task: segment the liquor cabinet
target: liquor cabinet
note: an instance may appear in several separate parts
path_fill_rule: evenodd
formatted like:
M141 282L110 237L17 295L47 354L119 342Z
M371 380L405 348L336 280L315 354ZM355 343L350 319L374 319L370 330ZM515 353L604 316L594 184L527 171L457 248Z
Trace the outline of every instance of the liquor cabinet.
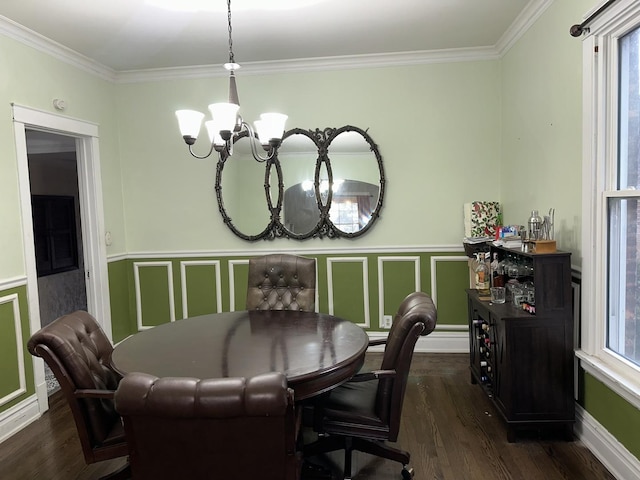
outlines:
M525 265L524 272L519 274L519 280L533 286L530 303L535 305L535 314L529 313L509 299L503 304L492 303L476 289L467 290L471 381L481 386L507 424L507 437L510 442L516 441L516 431L526 428L560 428L566 439L573 439L573 425L575 418L575 404L573 392L574 369L573 365L574 351L570 253L561 251L543 254L529 253L503 247L490 246L491 258L502 262L507 259L516 264ZM507 272L501 280L510 285L514 283Z

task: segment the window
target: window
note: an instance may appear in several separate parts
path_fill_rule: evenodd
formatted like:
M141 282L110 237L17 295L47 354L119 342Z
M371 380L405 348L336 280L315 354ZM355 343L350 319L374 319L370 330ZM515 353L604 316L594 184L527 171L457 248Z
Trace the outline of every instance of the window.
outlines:
M618 79L619 83L618 104L618 135L615 189L605 192L608 199L609 259L607 347L638 366L640 363L640 299L639 265L640 204L635 196L636 190L640 185L640 108L640 84L639 65L640 28L636 28L619 39L619 60Z
M640 6L638 1L622 0L608 10L590 26L590 32L584 39L585 77L583 195L583 261L582 351L578 353L586 370L635 405L640 407Z
M347 233L351 233L359 231L361 227L359 220L359 215L358 198L355 196L350 196L346 197L334 197L330 207L329 217L335 226L342 231Z

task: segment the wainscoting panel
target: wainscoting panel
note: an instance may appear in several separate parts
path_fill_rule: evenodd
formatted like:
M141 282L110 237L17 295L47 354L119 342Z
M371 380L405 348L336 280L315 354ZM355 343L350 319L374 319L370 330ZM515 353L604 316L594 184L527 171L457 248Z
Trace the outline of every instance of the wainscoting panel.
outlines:
M421 277L420 256L380 256L378 259L378 304L379 306L377 327L382 328L384 315L395 315L398 307L406 296L410 293L421 290Z
M317 260L316 310L333 314L350 320L366 329L370 333L386 335L388 329L381 326L384 315L394 316L400 303L409 293L422 290L432 295L438 306L438 330L466 334L466 310L465 291L468 280L467 258L460 247L421 249L385 250L376 251L351 249L343 251L309 252L295 252ZM119 258L110 264L110 279L112 310L118 312L111 322L119 340L141 329L195 315L245 309L247 287L249 255L245 252L230 253L198 252L191 254L168 253L131 255L127 258ZM256 256L274 252L255 251ZM123 286L129 281L128 289Z
M430 257L431 289L430 293L437 308L439 320L436 329L441 330L468 330L467 319L467 301L465 291L468 286L468 257L449 255L435 255ZM439 321L446 319L446 323ZM442 291L442 295L437 294Z
M172 261L150 261L148 262L133 262L135 291L137 329L142 330L165 323L175 321L175 308Z
M222 291L220 267L220 261L216 260L196 260L192 261L180 261L180 278L182 297L182 318L207 314L211 313L222 312Z
M243 310L246 308L246 299L248 279L248 271L249 259L242 259L240 260L228 260L229 282L229 293L230 311Z
M334 315L345 318L350 318L363 328L370 328L369 287L368 279L369 275L368 261L367 257L327 257L327 281L328 313Z
M2 347L0 351L0 365L2 365L3 379L0 385L0 408L26 392L26 377L24 357L24 351L25 339L23 338L18 294L14 293L0 297L0 339L2 339Z

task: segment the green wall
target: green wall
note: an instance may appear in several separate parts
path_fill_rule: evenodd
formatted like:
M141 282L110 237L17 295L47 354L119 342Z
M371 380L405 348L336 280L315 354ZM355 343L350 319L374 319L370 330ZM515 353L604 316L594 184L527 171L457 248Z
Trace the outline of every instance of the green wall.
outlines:
M116 87L114 83L73 67L41 52L0 35L0 139L0 252L0 281L25 275L22 223L18 187L18 174L11 103L58 114L51 103L57 98L64 99L68 106L64 115L99 125L101 172L106 222L114 235L114 244L109 250L125 252L124 223L124 212L118 143L117 120L118 113L114 102Z
M431 293L435 287L438 312L438 328L444 331L467 325L466 299L464 291L469 283L467 257L458 251L418 251L399 254L360 252L354 250L348 253L330 253L304 254L317 260L318 311L330 312L364 325L369 311L369 331L380 331L379 320L381 315L394 315L400 303L406 295L419 289ZM143 328L191 316L224 311L245 309L248 263L247 255L212 255L193 257L140 258L112 261L109 265L112 317L114 340L118 341L138 331L138 321Z
M552 207L556 209L555 231L559 248L572 252L572 265L581 266L581 245L582 97L582 40L569 35L569 27L581 19L589 7L598 3L593 0L555 0L542 16L508 52L501 61L501 126L501 170L499 178L505 223L525 225L533 209L538 209L543 216Z
M26 286L20 286L0 290L0 401L0 412L9 408L24 400L35 392L32 357L27 351L26 344L30 336L29 315L27 303Z
M498 60L479 61L320 72L238 76L243 118L250 122L261 112L275 108L290 115L287 126L308 129L354 125L367 130L380 149L387 179L385 201L378 224L356 243L347 239L332 240L314 239L302 243L283 240L274 241L268 248L317 250L331 248L460 245L463 234L463 203L500 197L500 185L495 181L499 166L500 69ZM223 223L215 199L214 184L216 159L196 160L190 156L178 132L174 111L180 107L205 111L208 104L227 95L227 80L223 78L196 78L120 84L117 89L118 110L128 113L120 117L119 129L123 174L123 184L128 252L152 252L242 250L254 247L235 237ZM261 189L260 175L251 184L237 183L236 189L243 192L251 187ZM246 193L247 210L256 210L251 194ZM195 150L202 153L206 146L196 143Z

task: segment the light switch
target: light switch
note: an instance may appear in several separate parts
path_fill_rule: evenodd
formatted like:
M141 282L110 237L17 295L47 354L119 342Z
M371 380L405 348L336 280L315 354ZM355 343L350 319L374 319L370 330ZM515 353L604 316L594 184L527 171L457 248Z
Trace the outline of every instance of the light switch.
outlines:
M110 231L107 231L105 234L105 240L106 246L111 246L112 244L112 235Z

